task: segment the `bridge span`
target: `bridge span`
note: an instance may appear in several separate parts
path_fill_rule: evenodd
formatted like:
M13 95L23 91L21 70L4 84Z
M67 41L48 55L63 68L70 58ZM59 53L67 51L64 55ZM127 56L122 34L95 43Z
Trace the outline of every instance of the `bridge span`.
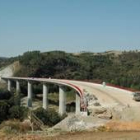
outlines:
M33 88L32 82L41 82L43 86L43 108L46 109L48 108L48 91L49 87L48 84L50 83L55 84L59 86L59 112L62 116L66 111L66 101L65 88L66 86L71 88L75 90L76 96L76 114L80 114L81 110L85 112L86 112L86 105L84 101L84 98L83 89L70 82L66 81L62 81L58 79L45 78L41 78L25 77L2 77L0 78L6 81L7 81L7 87L8 91L11 91L11 82L14 81L16 82L16 92L20 92L20 81L27 81L28 84L27 89L27 107L32 107L32 95L33 97L32 86Z
M7 85L9 92L11 89L11 81L15 81L16 83L16 91L20 91L20 81L27 81L28 83L27 90L28 88L27 99L27 106L30 107L32 106L32 82L36 81L37 82L41 82L43 86L43 108L46 109L48 108L48 83L57 84L59 87L59 112L62 116L66 111L66 101L65 90L65 86L67 86L74 89L76 94L76 114L81 114L81 111L86 112L87 110L87 102L85 96L87 94L92 94L96 96L100 104L104 107L115 107L119 105L124 106L140 106L140 102L135 102L133 99L133 95L131 91L129 91L113 87L107 86L101 84L97 84L88 82L77 81L71 80L58 79L42 78L36 78L30 77L32 78L24 77L2 77L0 78L6 81L8 86Z

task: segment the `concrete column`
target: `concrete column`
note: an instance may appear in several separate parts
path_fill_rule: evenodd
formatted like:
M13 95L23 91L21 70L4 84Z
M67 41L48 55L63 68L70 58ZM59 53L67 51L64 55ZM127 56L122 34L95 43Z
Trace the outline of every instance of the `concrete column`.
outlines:
M44 109L48 109L48 91L49 89L47 85L45 84L43 84L43 107Z
M16 80L16 92L19 93L20 91L20 84L18 80Z
M18 101L16 101L18 106L19 104L20 106L20 84L18 80L16 80L16 95L15 93L17 100Z
M80 97L76 92L76 114L80 114Z
M32 84L29 80L28 83L28 91L27 104L28 107L32 107Z
M11 91L11 81L12 80L8 79L8 91Z
M66 97L65 90L63 86L59 86L59 114L62 115L66 113Z

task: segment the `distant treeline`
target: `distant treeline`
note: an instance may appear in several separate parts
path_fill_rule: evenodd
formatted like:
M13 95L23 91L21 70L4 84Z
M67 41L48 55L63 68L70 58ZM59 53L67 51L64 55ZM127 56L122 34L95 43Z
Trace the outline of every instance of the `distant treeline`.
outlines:
M40 77L45 77L68 79L85 80L101 82L103 81L117 85L125 87L133 88L139 90L140 88L140 52L136 51L124 52L120 54L108 53L100 54L86 53L86 52L79 54L74 54L66 53L62 51L54 51L50 52L42 53L39 51L35 51L31 52L27 52L25 53L21 56L14 58L19 61L21 65L21 69L16 73L15 72L15 76L19 76Z
M11 64L12 63L19 58L17 57L8 58L0 57L0 69L1 69L6 66Z

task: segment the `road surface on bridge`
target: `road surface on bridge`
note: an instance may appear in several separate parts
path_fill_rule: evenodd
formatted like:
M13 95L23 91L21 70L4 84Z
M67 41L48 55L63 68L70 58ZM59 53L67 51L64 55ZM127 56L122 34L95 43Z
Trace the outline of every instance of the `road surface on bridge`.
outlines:
M78 81L72 80L52 79L48 78L42 78L24 77L6 77L15 80L26 80L42 82L52 83L57 84L61 84L67 86L69 86L73 88L79 92L79 94L84 94L84 91L87 95L87 93L92 94L96 96L98 100L101 105L107 107L119 105L128 106L140 106L140 102L137 102L133 100L133 92L117 88L109 86L104 86L101 84L97 84L89 82Z
M105 87L101 84L97 84L88 82L84 82L71 80L62 80L60 81L71 83L77 86L82 90L84 89L87 93L92 94L93 94L97 97L99 101L102 105L103 106L113 106L117 105L132 106L132 107L135 106L140 106L140 102L137 102L133 100L133 92L117 88L109 86L105 86Z

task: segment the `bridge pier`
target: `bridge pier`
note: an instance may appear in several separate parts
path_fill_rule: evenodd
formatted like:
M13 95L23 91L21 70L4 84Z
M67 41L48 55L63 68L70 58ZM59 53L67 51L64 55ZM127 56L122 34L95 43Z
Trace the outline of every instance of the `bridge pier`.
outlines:
M12 80L8 79L8 91L11 91L11 81Z
M74 91L78 92L76 94L76 98L75 113L77 114L81 114L82 108L84 106L80 106L82 105L80 94L82 96L83 93L79 90L79 88L74 85L70 83L64 82L56 79L52 80L46 79L46 80L39 78L40 79L36 78L23 78L17 77L19 78L15 77L2 77L2 79L7 81L7 87L8 91L12 91L11 90L12 81L16 81L16 92L20 92L21 88L20 90L20 85L19 81L24 80L24 81L28 81L27 88L27 107L32 107L32 95L33 97L32 88L32 82L34 81L43 82L43 105L42 105L44 109L48 109L48 93L49 87L48 89L47 83L53 83L57 85L59 85L59 114L62 115L66 113L66 101L65 86L71 87L72 88L76 90ZM86 109L86 108L87 107L83 108ZM84 111L86 111L85 109Z
M20 84L18 80L16 80L16 92L19 93L20 91Z
M60 85L59 88L59 114L62 115L66 113L66 99L65 88L64 87Z
M76 92L76 114L80 114L80 97Z
M49 88L44 82L43 85L43 107L44 109L48 109L48 92Z
M32 107L32 85L31 81L28 81L28 92L27 103L27 107Z

